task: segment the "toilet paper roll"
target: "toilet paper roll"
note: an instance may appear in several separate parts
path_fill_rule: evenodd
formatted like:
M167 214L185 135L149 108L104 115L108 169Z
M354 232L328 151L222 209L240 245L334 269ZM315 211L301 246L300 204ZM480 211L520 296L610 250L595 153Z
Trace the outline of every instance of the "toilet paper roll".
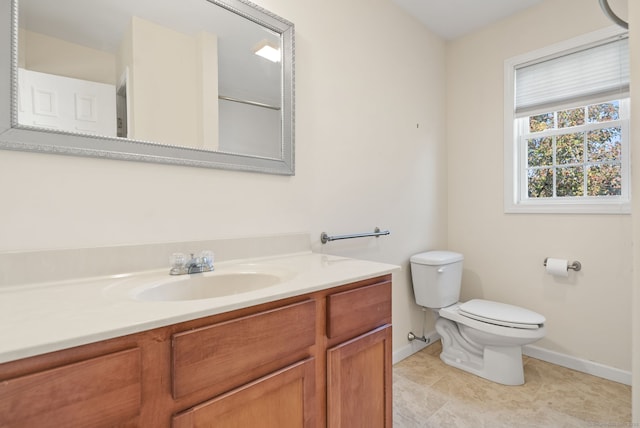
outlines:
M546 272L551 275L556 276L564 277L568 277L568 260L564 259L551 258L547 258L546 263Z

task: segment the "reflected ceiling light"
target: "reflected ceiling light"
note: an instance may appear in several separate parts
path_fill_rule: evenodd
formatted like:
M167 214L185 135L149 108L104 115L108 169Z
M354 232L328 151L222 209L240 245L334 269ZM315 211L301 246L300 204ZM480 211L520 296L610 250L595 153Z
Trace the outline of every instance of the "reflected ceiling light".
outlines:
M255 54L275 63L276 62L280 62L281 58L281 55L279 47L273 45L265 40L260 43L254 50Z

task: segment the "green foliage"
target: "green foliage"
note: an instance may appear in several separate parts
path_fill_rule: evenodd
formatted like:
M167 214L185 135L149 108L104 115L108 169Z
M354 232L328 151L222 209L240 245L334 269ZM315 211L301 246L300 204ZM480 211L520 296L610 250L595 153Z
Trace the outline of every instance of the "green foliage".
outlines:
M621 194L621 170L620 165L599 165L597 166L591 166L587 175L588 179L587 188L587 196L612 196Z
M540 198L553 197L553 170L549 168L544 168L542 169L528 170L528 196L531 198Z
M557 168L556 171L557 177L556 196L560 197L583 196L584 190L584 184L583 167L565 167L561 168Z
M583 162L584 148L584 133L576 133L572 134L564 134L556 137L556 163L561 164L570 164L581 163Z
M557 112L558 122L558 128L566 128L570 127L583 125L585 122L585 108L577 108L579 109L574 109L559 111Z
M530 132L532 133L544 131L544 130L554 128L554 112L550 113L547 113L535 116L531 116L529 119L530 127Z
M530 167L537 166L550 166L553 162L553 138L537 138L528 140L528 164Z
M533 134L540 133L551 134L527 139L527 159L528 197L534 198L601 196L621 195L621 158L622 154L621 135L621 128L617 126L605 127L593 130L580 130L587 124L605 123L619 118L619 101L610 102L546 113L529 117L529 132ZM562 133L563 128L570 132Z

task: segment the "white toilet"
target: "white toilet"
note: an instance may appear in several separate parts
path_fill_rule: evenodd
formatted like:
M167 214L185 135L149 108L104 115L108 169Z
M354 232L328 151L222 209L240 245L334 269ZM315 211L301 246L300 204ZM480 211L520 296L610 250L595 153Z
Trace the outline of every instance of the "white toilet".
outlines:
M515 306L484 300L476 299L463 303L458 302L461 286L463 254L447 251L430 251L415 255L410 259L414 292L417 304L434 310L436 314L436 329L441 338L443 350L440 356L445 363L498 383L509 385L522 385L524 381L522 358L522 345L532 343L545 336L544 316L532 311Z

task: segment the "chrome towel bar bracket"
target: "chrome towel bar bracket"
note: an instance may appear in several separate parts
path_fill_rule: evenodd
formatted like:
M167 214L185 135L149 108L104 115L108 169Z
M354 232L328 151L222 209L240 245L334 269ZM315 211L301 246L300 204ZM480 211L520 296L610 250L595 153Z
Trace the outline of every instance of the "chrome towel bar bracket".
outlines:
M336 240L349 239L355 238L370 237L378 237L384 235L389 235L391 231L387 230L381 231L377 226L372 233L366 233L343 235L329 236L326 232L322 232L320 237L322 245L328 242Z

